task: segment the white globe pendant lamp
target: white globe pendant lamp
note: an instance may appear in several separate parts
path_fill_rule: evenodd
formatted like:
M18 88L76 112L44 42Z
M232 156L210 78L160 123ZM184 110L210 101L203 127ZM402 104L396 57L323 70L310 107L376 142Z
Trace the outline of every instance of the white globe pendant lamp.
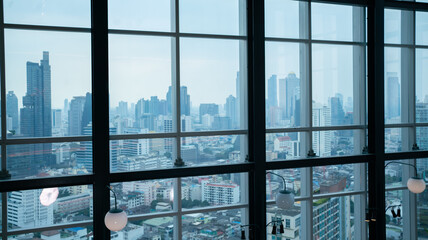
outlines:
M393 162L389 162L385 165L385 169L389 164L395 163L393 164L400 164L409 166L413 167L416 175L416 177L410 177L407 182L407 186L409 191L416 194L422 193L426 188L426 183L424 179L420 177L418 177L417 170L416 166L412 164L400 162L392 161Z
M278 174L276 174L272 172L266 172L275 175L279 177L283 180L283 190L279 191L277 195L276 196L276 204L278 208L284 209L288 209L294 206L294 194L290 191L287 190L286 182L285 178Z
M112 189L112 188L108 186L108 187L112 193L113 191L115 202L115 208L106 213L104 221L107 228L111 231L119 231L123 229L127 224L128 220L127 215L123 210L117 208L117 199L116 194Z
M416 194L422 193L426 188L426 184L424 180L422 178L416 177L410 177L407 182L407 186L409 190L410 191Z

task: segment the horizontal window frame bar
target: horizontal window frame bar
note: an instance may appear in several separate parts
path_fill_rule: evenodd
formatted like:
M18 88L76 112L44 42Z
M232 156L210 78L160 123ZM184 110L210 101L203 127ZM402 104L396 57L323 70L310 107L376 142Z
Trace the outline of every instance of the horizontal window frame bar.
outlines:
M404 185L400 186L394 187L386 187L385 190L386 192L391 191L404 190L408 190L408 187ZM426 183L427 188L428 187L428 183Z
M297 200L298 201L309 201L318 199L336 197L347 196L362 195L367 193L364 191L348 191L346 192L339 192L335 193L321 194L313 195L312 197L304 196L305 197L298 196L294 198L296 203ZM274 200L270 200L266 201L267 206L268 205L272 205L276 204L276 201Z
M336 156L326 157L318 157L304 158L295 160L273 161L266 162L266 166L267 170L274 170L285 169L298 168L317 167L322 166L339 165L350 164L367 163L375 159L375 154L364 154L362 155Z
M428 5L427 3L417 2L403 1L385 0L384 5L385 3L385 8L389 8L405 10L422 11L428 11Z
M339 130L337 131L344 130L363 130L367 128L367 126L365 125L347 125L345 126L325 126L307 127L287 128L270 128L266 129L266 133L275 133L296 132L308 132L313 131L311 132L324 131L334 131Z
M363 47L367 46L367 42L354 42L346 41L330 40L326 40L306 39L290 38L272 37L265 37L265 42L282 42L297 43L314 44L343 45L361 46Z
M4 23L3 26L5 29L20 30L29 30L48 31L65 32L86 33L91 33L93 29L89 28L79 27L74 27L54 26L38 25L24 24L20 24Z
M428 127L428 123L400 123L396 124L385 124L385 129L388 128L404 128L421 127Z
M178 211L167 211L165 212L160 212L150 213L135 215L128 216L128 222L135 221L145 220L149 219L165 217L176 217L179 215Z
M246 208L250 207L248 203L240 203L242 204L238 204L219 206L212 206L200 208L188 209L182 209L181 215L191 214L198 213L203 213L219 211L237 209Z
M152 36L166 37L183 38L209 38L220 39L241 40L247 40L248 38L247 36L235 35L212 34L196 33L186 33L168 32L148 31L140 30L136 30L114 29L109 29L108 32L109 34L126 35Z
M110 135L109 139L112 140L116 140L139 139L143 139L166 138L189 137L196 137L215 136L238 135L246 135L248 134L248 130L225 130L223 131L206 131L196 132L166 133L141 134L133 134L125 135L127 134L117 135Z
M55 187L64 187L82 185L94 185L94 177L92 174L88 175L80 175L43 178L22 179L18 180L4 180L0 181L0 186L1 192L9 192L26 190L41 189Z
M400 48L417 49L428 49L428 45L419 45L407 44L391 43L385 43L384 46L390 48Z
M110 183L127 182L136 181L155 180L160 179L179 178L199 176L213 175L217 174L238 173L247 173L254 170L254 163L250 162L245 162L243 163L208 166L182 167L177 167L166 169L147 170L143 171L128 172L110 173Z
M418 150L414 151L399 152L389 153L385 153L385 157L384 159L385 161L398 160L417 159L424 158L428 158L428 150Z
M34 144L53 143L74 142L83 142L92 141L94 137L90 136L72 136L68 137L47 137L27 138L14 138L4 139L0 140L0 144L5 145L13 145Z
M64 229L65 228L79 227L83 227L94 224L93 223L93 221L82 221L78 222L63 224L54 225L42 227L30 228L21 229L13 230L8 230L5 234L6 236L10 236L24 234L39 232L54 230Z

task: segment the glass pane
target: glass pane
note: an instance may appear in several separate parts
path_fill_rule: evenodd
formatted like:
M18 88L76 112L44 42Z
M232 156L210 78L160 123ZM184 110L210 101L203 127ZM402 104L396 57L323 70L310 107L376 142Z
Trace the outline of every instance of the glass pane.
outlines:
M313 168L313 192L316 194L324 194L340 192L348 191L361 190L365 187L360 184L364 183L368 180L359 178L357 173L362 171L363 164L346 164L342 165L336 165L316 167ZM355 179L356 176L359 179Z
M385 43L393 43L397 44L401 43L401 10L385 9L384 13L385 27L384 32L385 30L384 39Z
M312 94L313 100L313 126L330 126L359 124L358 119L360 112L354 112L353 106L355 101L363 100L356 91L358 91L358 88L354 89L355 84L360 85L364 80L363 75L361 74L363 66L354 67L356 59L363 56L363 48L341 45L337 45L313 44L312 62L313 66L312 72L313 78Z
M266 200L275 200L276 196L278 192L284 189L283 180L275 174L281 175L285 180L287 185L286 190L293 192L295 196L301 196L302 188L302 184L301 176L302 172L300 168L296 168L294 169L289 169L269 171L275 173L271 174L267 173L266 178Z
M202 239L240 239L241 233L241 229L240 225L244 225L249 221L245 218L247 209L233 209L231 210L226 210L214 212L202 213L187 214L182 217L182 236L183 240Z
M245 41L233 40L222 40L183 38L181 41L180 71L181 81L181 95L180 99L181 105L182 127L182 131L226 130L231 129L241 129L246 128L246 122L244 121L245 113L245 85L247 80L245 75L246 67L246 45Z
M89 226L79 227L59 229L40 232L29 233L17 235L8 236L7 238L8 240L41 239L51 239L60 240L65 239L63 240L72 239L89 239L87 234L92 235L93 235L93 226L91 225Z
M174 127L172 119L172 102L174 102L171 92L172 76L172 67L171 46L172 38L165 37L132 36L130 35L109 35L109 60L110 94L110 121L118 130L115 134L138 134L152 132L172 132ZM127 131L128 128L135 128L131 131Z
M301 158L301 152L302 154L301 146L301 142L303 142L301 138L306 134L304 133L295 132L291 133L280 133L266 134L266 161L289 160Z
M19 24L42 25L73 27L91 27L91 0L33 0L3 0L4 12L4 19L5 23Z
M112 236L111 239L114 240L146 239L149 237L149 239L173 239L174 235L174 231L175 225L174 226L175 218L173 217L161 217L159 218L155 218L144 220L129 222L125 228L122 231L116 232L117 236L116 238Z
M363 25L364 18L363 17L363 8L343 5L337 5L317 3L312 3L312 38L322 40L354 41L362 41L363 37L363 32L359 32L357 36L356 33L353 29L357 29L359 25Z
M307 38L308 32L307 20L308 12L308 3L304 2L295 1L287 0L286 1L280 0L265 0L265 36L268 37L295 38Z
M266 211L267 224L270 223L267 228L267 239L302 239L301 233L299 232L304 231L301 227L301 204L300 202L289 209L279 209L273 205L268 205ZM280 234L278 225L280 225L281 220L284 227L284 233ZM275 224L277 228L276 234L272 231L274 223L279 223Z
M92 185L82 185L78 186L41 189L9 192L7 205L8 213L8 229L12 230L15 229L48 226L59 224L64 224L82 221L92 220L93 216L92 207L93 207L92 196ZM56 200L53 196L57 196Z
M388 164L385 168L385 184L386 188L399 187L403 186L407 186L407 180L409 179L403 179L403 168L407 168L407 166L397 163L393 163L396 162L409 163L409 161L407 160L399 160L397 161L389 161L385 162L385 165Z
M412 129L408 128L386 128L385 131L385 152L392 152L409 151L412 149L413 141L414 140L410 141L410 137L412 133Z
M171 168L175 159L173 149L175 146L175 139L169 138L160 138L156 139L138 139L116 140L110 140L111 153L114 155L111 157L111 172L124 172Z
M424 49L416 49L416 87L415 85L416 93L416 122L428 122L428 83L426 80L428 76L428 71L426 67L428 64L428 50Z
M363 134L361 130L339 130L337 131L316 131L312 133L312 147L317 156L323 157L330 156L353 155L357 154L361 154L362 147L363 147L361 143Z
M54 177L70 175L76 175L92 173L92 142L65 142L61 143L52 143L32 144L10 145L7 146L7 168L12 176L12 179L48 177Z
M245 173L236 173L234 174L226 174L206 176L191 177L183 178L182 181L182 208L185 209L199 208L211 206L221 206L237 204L246 202L246 190L248 179L248 175Z
M160 179L162 180L139 181L131 182L115 183L111 184L117 196L117 207L125 211L129 216L149 213L154 212L172 211L173 207L174 193L174 179ZM110 193L110 204L113 209L114 207L114 197L113 193Z
M428 191L426 190L420 194L416 194L417 202L417 211L416 209L417 215L417 230L418 238L421 239L428 238L428 230L427 232L428 226Z
M180 20L180 32L230 35L246 35L246 5L244 0L206 0L202 1L198 0L180 0L180 14L179 12Z
M392 209L388 209L388 211L386 211L386 233L387 239L397 240L402 239L403 239L403 222L401 218L399 217L394 217L393 212L392 214ZM403 196L403 191L387 191L386 194L386 206L398 206L393 208L395 213L397 213L399 208L401 212L401 216L406 213L403 211L407 209L401 207Z
M272 42L266 42L266 97L266 127L270 128L287 127L295 127L304 126L306 122L302 117L301 109L303 108L301 105L302 93L306 90L300 88L304 86L306 71L300 68L300 63L306 59L305 51L307 47L305 44Z
M416 130L416 142L420 150L428 150L428 127L417 127Z
M394 123L408 122L408 116L404 115L406 111L402 111L402 105L405 99L401 98L403 85L402 76L403 76L402 63L405 59L402 60L405 56L407 49L393 48L385 48L385 124Z
M355 196L344 196L342 197L338 197L326 198L318 199L313 201L313 233L314 239L354 239L354 231L351 230L354 229L354 214L355 210L354 206Z
M181 158L183 159L187 166L200 166L224 164L240 163L245 161L247 153L246 148L246 136L240 135L230 135L226 136L218 136L196 137L185 137L181 139Z
M428 13L424 12L416 12L416 18L415 22L416 26L416 45L428 45Z
M154 1L146 0L108 0L108 8L109 12L108 19L109 28L112 29L138 30L149 31L164 31L168 32L175 30L173 16L174 8L173 1L169 0L158 0Z
M84 135L83 128L92 121L91 86L91 35L87 33L78 33L43 31L9 30L5 30L6 90L8 94L7 100L7 111L12 116L12 128L8 137L51 137ZM13 117L19 115L19 120ZM52 115L55 115L54 121Z

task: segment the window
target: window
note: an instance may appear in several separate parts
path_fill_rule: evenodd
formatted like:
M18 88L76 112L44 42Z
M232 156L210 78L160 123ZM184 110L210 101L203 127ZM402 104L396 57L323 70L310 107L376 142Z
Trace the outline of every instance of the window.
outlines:
M428 54L428 15L425 1L374 0L373 4L364 0L344 1L265 0L119 0L2 0L0 19L0 224L0 239L136 239L148 236L152 239L239 239L242 231L256 239L413 239L428 237L426 215L427 192L415 195L406 188L407 179L417 174L427 181L428 127L426 69ZM104 225L104 214L116 203L128 214L128 225L121 232L110 232ZM285 188L295 195L294 205L288 209L279 209L275 203L276 196ZM274 233L271 221L283 223L285 233ZM365 223L366 213L377 220L376 224ZM54 201L46 203L49 197L57 195ZM112 186L116 199L106 186Z

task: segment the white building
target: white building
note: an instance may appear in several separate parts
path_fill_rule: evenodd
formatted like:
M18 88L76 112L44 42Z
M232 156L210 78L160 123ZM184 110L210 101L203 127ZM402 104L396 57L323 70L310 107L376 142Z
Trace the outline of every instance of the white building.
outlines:
M226 182L213 182L205 180L202 183L202 201L206 201L214 205L219 205L234 204L240 202L240 188L237 184Z

